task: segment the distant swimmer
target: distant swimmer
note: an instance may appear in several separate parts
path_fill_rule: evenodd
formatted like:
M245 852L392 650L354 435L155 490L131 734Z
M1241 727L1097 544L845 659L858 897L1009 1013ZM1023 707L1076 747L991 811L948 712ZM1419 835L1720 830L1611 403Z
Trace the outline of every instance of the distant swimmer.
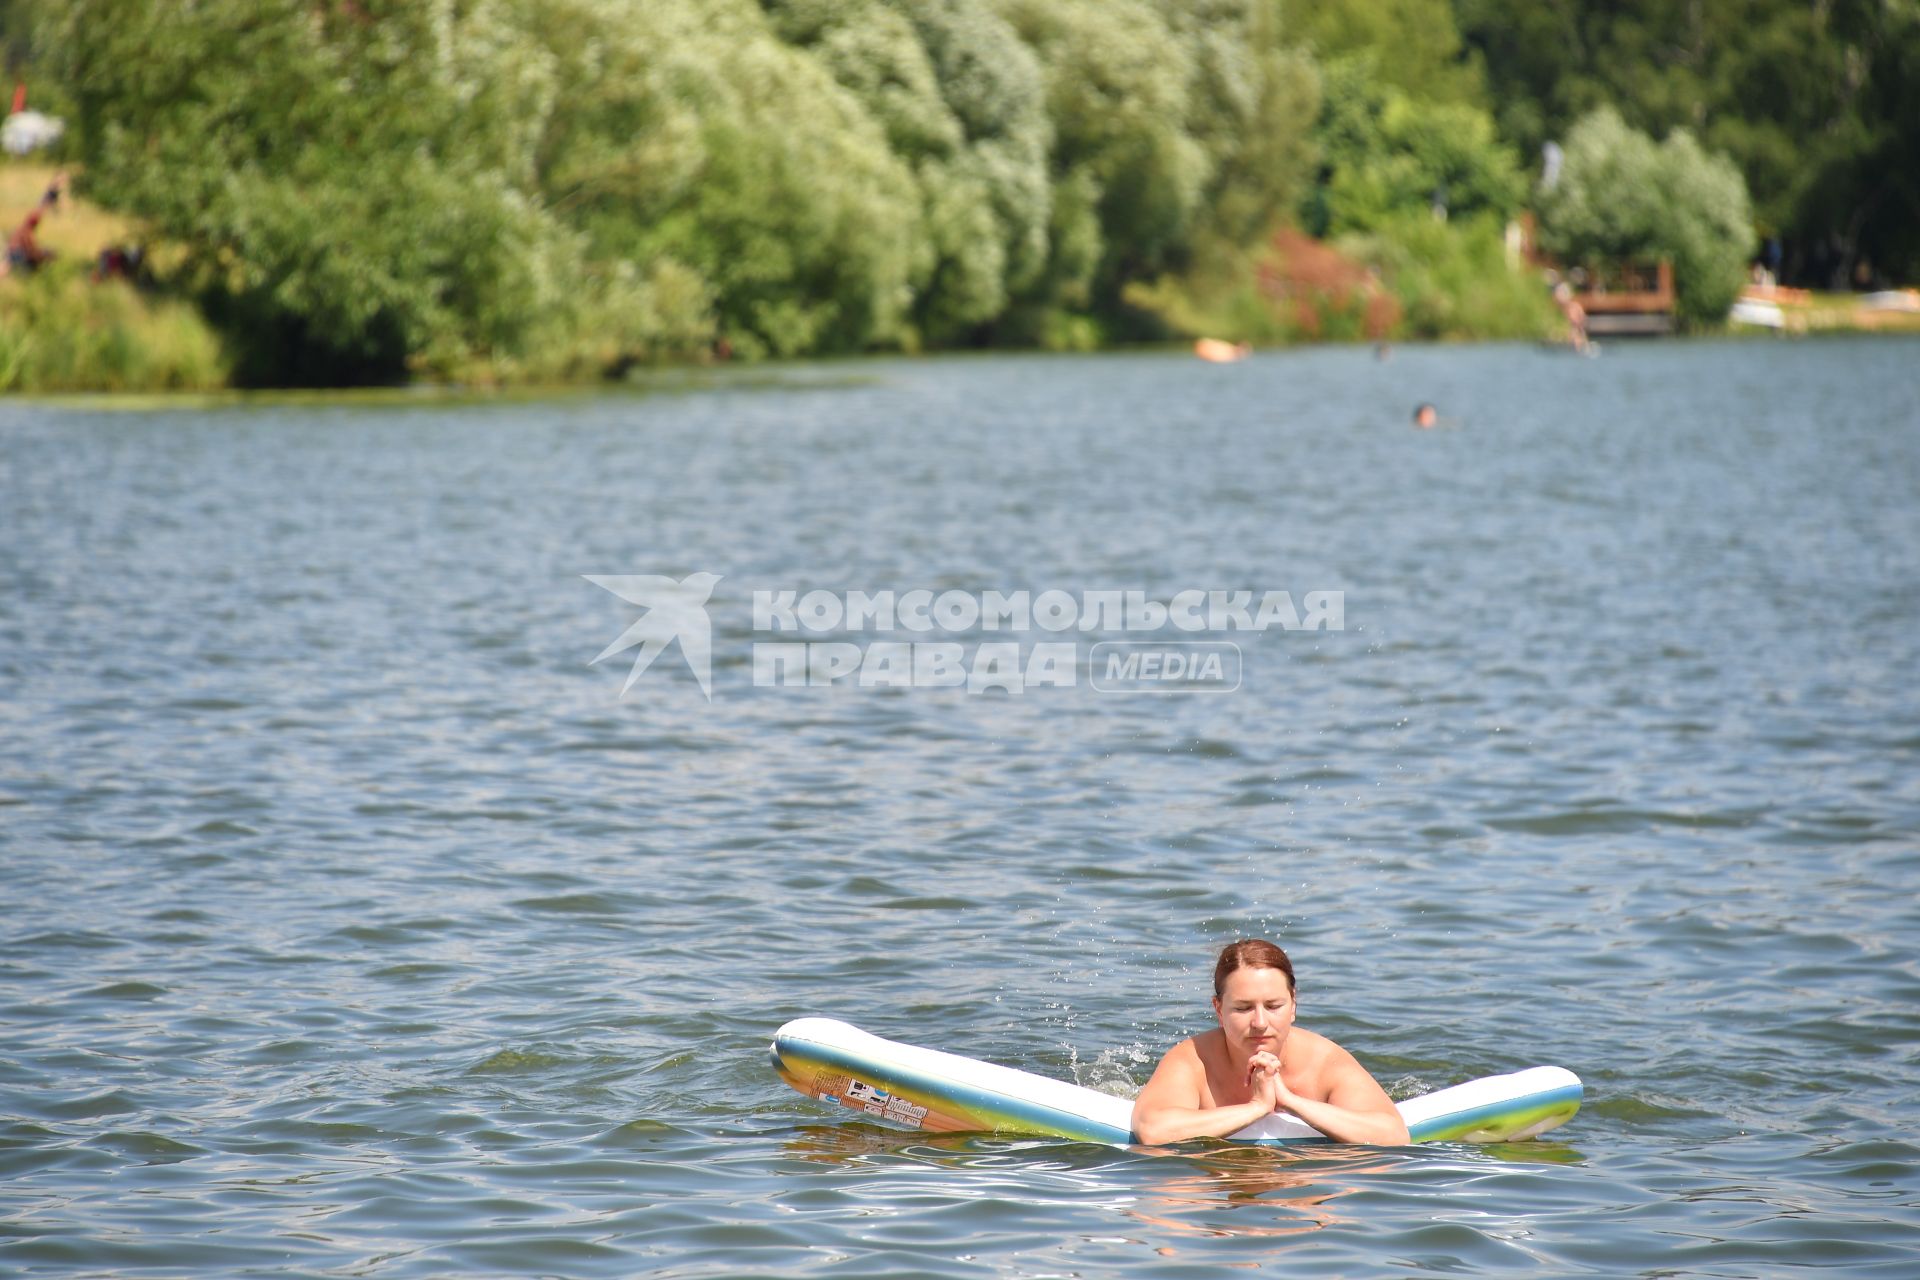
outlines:
M1230 1135L1275 1112L1290 1113L1335 1141L1395 1146L1410 1141L1407 1125L1383 1089L1349 1052L1324 1036L1295 1026L1295 979L1291 962L1279 946L1260 939L1230 943L1220 954L1215 966L1213 1007L1219 1026L1179 1043L1165 1055L1134 1103L1133 1133L1141 1142L1154 1145Z
M1412 421L1416 428L1424 430L1434 428L1440 424L1434 404L1423 402L1414 411Z

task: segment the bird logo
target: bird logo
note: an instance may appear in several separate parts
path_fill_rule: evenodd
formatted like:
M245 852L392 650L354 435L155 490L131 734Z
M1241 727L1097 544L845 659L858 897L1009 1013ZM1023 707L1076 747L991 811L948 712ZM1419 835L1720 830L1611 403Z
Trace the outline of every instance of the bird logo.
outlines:
M588 581L645 610L643 615L587 665L593 665L638 644L639 650L619 696L623 698L652 663L676 639L707 700L711 703L711 623L705 607L721 575L698 571L679 581L662 575L583 575Z

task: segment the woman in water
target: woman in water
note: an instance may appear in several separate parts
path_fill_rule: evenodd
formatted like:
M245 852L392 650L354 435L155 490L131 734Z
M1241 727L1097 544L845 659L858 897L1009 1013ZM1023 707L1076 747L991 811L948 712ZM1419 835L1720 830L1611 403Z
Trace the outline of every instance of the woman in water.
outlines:
M1387 1094L1351 1054L1327 1038L1295 1026L1295 983L1291 961L1277 945L1259 939L1234 942L1221 951L1215 968L1213 1005L1219 1025L1170 1049L1136 1100L1133 1113L1134 1137L1150 1145L1229 1135L1274 1112L1288 1112L1336 1141L1381 1145L1407 1144L1409 1131Z

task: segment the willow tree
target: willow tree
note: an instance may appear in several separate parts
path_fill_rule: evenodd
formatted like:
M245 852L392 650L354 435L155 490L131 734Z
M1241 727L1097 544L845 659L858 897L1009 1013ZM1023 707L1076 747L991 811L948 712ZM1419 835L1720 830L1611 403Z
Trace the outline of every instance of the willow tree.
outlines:
M241 377L275 381L352 381L401 376L413 355L522 348L574 291L580 259L572 236L527 194L535 150L555 81L553 60L520 35L515 9L500 3L399 5L375 17L357 8L318 8L301 0L207 0L188 6L153 0L68 0L40 8L39 46L51 72L73 95L87 195L144 220L185 254L182 273L242 340Z
M783 42L758 7L743 0L562 0L537 6L538 31L560 70L553 113L539 162L539 190L556 211L588 234L593 258L649 266L665 261L689 268L711 287L721 327L739 348L783 355L866 348L899 340L910 307L919 210L910 168L890 149L881 125L817 60Z
M1582 119L1569 134L1559 181L1538 197L1542 246L1570 261L1665 256L1673 261L1677 308L1683 319L1710 323L1724 317L1741 287L1754 238L1750 203L1741 173L1726 156L1707 153L1686 131L1676 131L1661 143L1626 125L1617 112L1603 108Z
M1032 287L1048 261L1051 202L1047 157L1051 133L1041 98L1041 75L1032 53L991 9L949 0L763 0L780 35L814 56L880 125L894 154L912 170L919 192L920 224L913 259L915 339L941 345L966 340L1003 314L1013 296Z

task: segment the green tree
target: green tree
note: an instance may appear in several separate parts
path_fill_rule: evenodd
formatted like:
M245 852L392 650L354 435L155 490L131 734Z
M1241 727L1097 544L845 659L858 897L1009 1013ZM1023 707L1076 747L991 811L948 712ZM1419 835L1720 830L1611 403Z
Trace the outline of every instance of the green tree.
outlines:
M1194 248L1204 251L1207 238L1240 248L1260 241L1294 206L1313 177L1315 157L1311 126L1320 109L1320 79L1312 59L1298 48L1277 0L1158 0L1169 28L1190 50L1187 129L1207 155L1210 176L1201 197Z
M1146 0L1008 0L1002 7L1023 39L1035 49L1044 70L1047 109L1054 133L1052 160L1056 180L1082 183L1094 196L1102 247L1101 268L1108 283L1157 269L1183 240L1210 174L1209 156L1185 128L1193 68L1190 53Z
M722 329L745 351L795 355L812 351L855 350L900 339L910 303L920 208L910 170L889 148L882 126L815 59L781 41L760 8L743 0L558 1L529 9L558 68L552 119L541 144L537 183L543 198L588 235L592 257L645 269L662 260L690 269L711 286Z
M1862 257L1904 279L1920 278L1920 61L1920 6L1877 0L1748 0L1740 4L1673 5L1650 0L1540 4L1525 0L1454 0L1461 32L1484 62L1502 133L1531 156L1600 106L1613 106L1630 125L1659 135L1684 127L1709 148L1731 156L1748 182L1761 231L1785 239L1788 272L1817 284L1842 284Z
M1308 228L1321 235L1372 230L1410 213L1441 207L1450 218L1487 214L1503 220L1519 212L1526 183L1511 152L1496 136L1492 120L1483 109L1463 103L1418 101L1375 75L1379 55L1368 51L1335 59L1323 70L1324 104L1316 136L1321 148L1323 182L1308 205Z
M1742 285L1753 238L1750 203L1739 171L1725 156L1706 153L1686 131L1674 131L1663 144L1626 125L1617 112L1604 108L1580 120L1568 137L1564 164L1557 183L1538 197L1542 247L1572 262L1667 256L1672 259L1679 314L1690 321L1713 322L1723 318Z
M1476 53L1463 42L1451 0L1319 0L1315 3L1288 6L1294 21L1293 37L1310 48L1319 61L1327 63L1359 55L1370 56L1369 73L1377 85L1397 90L1412 100L1482 107L1486 105L1483 71Z
M1055 199L1050 267L1036 314L1060 307L1087 309L1124 332L1135 320L1124 300L1128 285L1187 267L1210 239L1235 248L1260 238L1297 197L1311 169L1309 134L1318 85L1309 63L1283 42L1278 7L1269 0L999 0L999 8L1035 52L1044 71Z
M965 340L1004 312L1013 293L1032 287L1047 263L1050 202L1046 157L1051 135L1042 100L1040 71L1030 52L991 10L939 0L763 0L778 32L819 60L882 126L893 153L910 167L918 184L921 219L914 257L914 321L920 337L935 344Z
M189 7L150 0L74 0L42 10L39 48L73 97L89 195L142 218L186 251L184 271L243 340L241 377L269 381L348 381L402 376L413 353L522 348L533 331L564 304L580 262L572 239L523 189L554 69L543 53L519 38L510 9L493 3L396 5L390 11L320 10L294 0L209 0Z

